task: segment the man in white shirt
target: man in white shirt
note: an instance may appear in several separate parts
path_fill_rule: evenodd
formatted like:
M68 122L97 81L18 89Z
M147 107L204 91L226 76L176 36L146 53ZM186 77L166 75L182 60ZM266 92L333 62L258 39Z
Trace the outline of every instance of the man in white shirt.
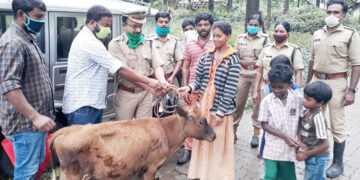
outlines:
M69 54L68 63L68 68L65 83L65 88L63 100L63 112L67 118L69 125L76 124L100 123L102 119L102 110L106 108L106 90L108 73L112 74L119 73L125 78L137 85L149 91L158 96L166 90L166 87L156 80L139 74L127 67L123 66L122 62L112 56L100 40L108 37L111 32L110 28L112 20L111 21L112 14L108 9L100 5L95 5L88 10L87 15L86 24L75 38L72 43Z

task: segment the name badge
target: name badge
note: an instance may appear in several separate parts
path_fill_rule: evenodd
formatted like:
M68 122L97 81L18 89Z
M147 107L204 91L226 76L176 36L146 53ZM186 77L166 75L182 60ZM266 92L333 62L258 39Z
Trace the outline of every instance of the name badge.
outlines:
M295 116L296 114L296 109L290 109L290 114L291 116Z
M136 53L134 52L129 52L128 54L131 56L136 56Z

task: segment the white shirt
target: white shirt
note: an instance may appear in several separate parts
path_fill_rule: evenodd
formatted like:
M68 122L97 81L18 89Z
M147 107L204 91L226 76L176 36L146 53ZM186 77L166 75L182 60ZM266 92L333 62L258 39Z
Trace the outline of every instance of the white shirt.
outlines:
M95 37L94 33L84 26L73 41L70 50L68 60L68 67L65 82L65 86L63 100L63 113L67 114L71 113L84 106L90 106L97 109L106 109L106 90L108 77L108 73L115 74L121 67L123 65L121 61L114 58L107 50L103 43Z

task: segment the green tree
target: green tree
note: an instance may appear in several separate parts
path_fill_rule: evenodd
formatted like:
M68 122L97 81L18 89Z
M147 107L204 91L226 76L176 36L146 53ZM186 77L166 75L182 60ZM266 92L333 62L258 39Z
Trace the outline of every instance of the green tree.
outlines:
M289 0L284 0L283 9L283 14L284 14L288 13L289 9Z
M232 7L233 1L231 0L227 0L226 9L226 11L229 12L227 13L232 12Z
M209 0L208 3L208 7L209 11L213 12L214 10L214 0Z

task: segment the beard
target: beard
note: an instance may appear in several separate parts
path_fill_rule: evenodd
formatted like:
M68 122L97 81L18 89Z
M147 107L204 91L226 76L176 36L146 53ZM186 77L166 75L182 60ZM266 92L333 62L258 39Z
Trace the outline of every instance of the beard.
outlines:
M208 31L204 30L200 30L202 31L198 32L199 36L203 37L203 38L208 36L210 34L210 30Z

